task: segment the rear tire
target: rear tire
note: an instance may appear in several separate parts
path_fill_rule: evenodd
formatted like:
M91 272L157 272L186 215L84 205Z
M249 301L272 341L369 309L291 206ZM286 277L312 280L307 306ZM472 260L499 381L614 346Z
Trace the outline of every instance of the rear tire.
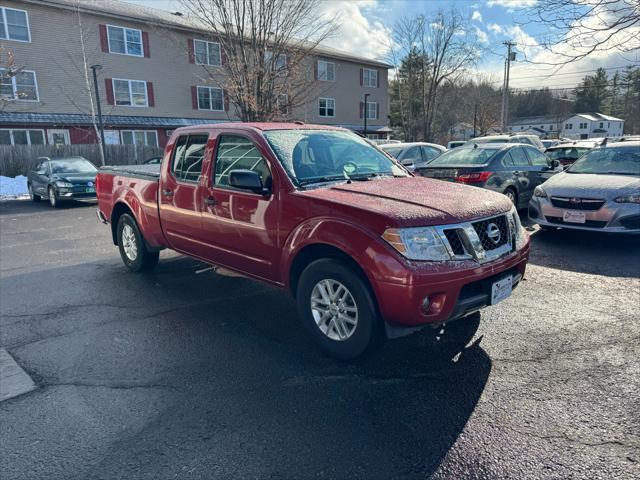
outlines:
M123 214L118 221L117 230L117 240L120 253L123 262L128 269L133 272L142 272L152 270L157 264L159 260L159 252L149 252L136 222L130 214Z
M373 297L366 283L359 274L340 261L328 258L314 261L302 272L298 285L296 298L298 306L299 316L317 344L324 353L338 360L352 360L382 343L383 337L382 323L379 318Z
M30 198L32 202L39 202L41 201L41 197L40 195L36 195L33 190L32 186L29 182L28 186L28 190Z

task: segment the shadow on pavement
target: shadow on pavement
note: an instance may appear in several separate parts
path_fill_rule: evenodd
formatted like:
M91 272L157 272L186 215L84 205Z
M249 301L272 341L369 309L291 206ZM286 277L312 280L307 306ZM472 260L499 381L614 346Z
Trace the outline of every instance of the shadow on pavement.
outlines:
M97 208L97 201L78 201L72 200L60 202L58 207L54 209L50 205L48 201L43 199L39 202L33 202L28 199L24 199L20 200L0 200L0 215L5 215L29 213L40 213L46 211L50 211L67 210L85 207Z

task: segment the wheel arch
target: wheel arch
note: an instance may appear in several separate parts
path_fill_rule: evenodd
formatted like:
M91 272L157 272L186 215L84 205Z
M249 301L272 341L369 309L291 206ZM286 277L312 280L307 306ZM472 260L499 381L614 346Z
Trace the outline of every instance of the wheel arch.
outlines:
M125 214L129 214L137 221L133 212L131 208L123 201L118 201L114 206L112 210L110 223L112 236L113 244L117 246L118 245L117 234L117 228L120 217Z

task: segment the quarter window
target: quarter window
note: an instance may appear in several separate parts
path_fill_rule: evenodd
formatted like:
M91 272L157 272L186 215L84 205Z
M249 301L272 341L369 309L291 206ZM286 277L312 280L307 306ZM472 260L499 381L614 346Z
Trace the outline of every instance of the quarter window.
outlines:
M36 75L34 71L29 71L23 70L16 73L6 69L0 69L0 95L5 98L24 101L39 101L37 88Z
M318 80L323 81L335 82L335 63L322 60L318 60Z
M196 64L212 66L221 66L221 47L219 43L199 40L194 40L195 60Z
M215 165L215 185L220 187L233 188L229 186L229 173L233 170L240 169L251 170L257 172L261 176L263 184L266 188L271 188L271 173L265 160L252 142L243 137L225 135L220 137L217 150Z
M543 153L535 149L527 148L526 152L533 165L538 166L545 166L550 165L547 156Z
M143 56L142 32L140 30L114 26L107 26L109 50L111 53L115 53L134 56Z
M335 99L329 98L319 98L319 117L335 117Z
M153 130L123 130L121 133L122 140L122 144L137 145L142 145L158 147L158 142L157 131Z
M224 111L224 96L222 88L197 86L197 91L198 109L201 110Z
M27 11L22 10L0 7L0 21L3 25L0 25L0 39L26 42L30 42L30 35Z
M366 67L363 71L363 85L367 87L378 87L378 71L373 69L368 69Z
M0 129L0 145L44 145L45 143L44 130L10 129Z
M172 162L172 172L176 179L188 182L197 182L201 172L208 136L207 134L197 134L195 135L181 136L177 139Z
M145 81L117 79L113 79L113 85L115 104L119 106L148 107L147 89L147 85Z

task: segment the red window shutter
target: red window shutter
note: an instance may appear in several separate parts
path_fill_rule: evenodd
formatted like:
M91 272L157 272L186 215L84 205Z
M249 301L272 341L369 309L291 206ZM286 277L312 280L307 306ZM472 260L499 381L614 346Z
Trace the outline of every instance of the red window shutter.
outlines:
M379 103L376 103L376 119L379 119L379 112L380 108L378 107L380 107Z
M99 27L100 40L101 48L102 52L109 52L109 49L107 33L107 29L106 25L105 25L100 24Z
M112 79L110 78L106 78L105 81L105 86L107 103L110 105L114 105L114 95Z
M188 39L188 51L189 63L194 64L195 64L195 54L194 43L193 39Z
M146 84L147 88L147 92L148 106L151 107L155 107L155 102L153 86L152 82L147 82Z
M360 118L365 118L363 117L364 111L364 102L360 102L359 107L359 112Z
M364 70L363 68L360 68L360 86L364 85L363 84Z
M192 101L192 105L193 109L198 109L197 87L198 86L193 86L191 87Z
M229 99L227 94L226 91L223 90L224 108L224 109L227 113L229 110Z
M149 58L150 56L149 37L148 32L144 31L142 33L142 38L144 54L144 57Z
M314 64L314 79L317 80L318 80L318 72L319 68L318 65L319 61L315 61Z

